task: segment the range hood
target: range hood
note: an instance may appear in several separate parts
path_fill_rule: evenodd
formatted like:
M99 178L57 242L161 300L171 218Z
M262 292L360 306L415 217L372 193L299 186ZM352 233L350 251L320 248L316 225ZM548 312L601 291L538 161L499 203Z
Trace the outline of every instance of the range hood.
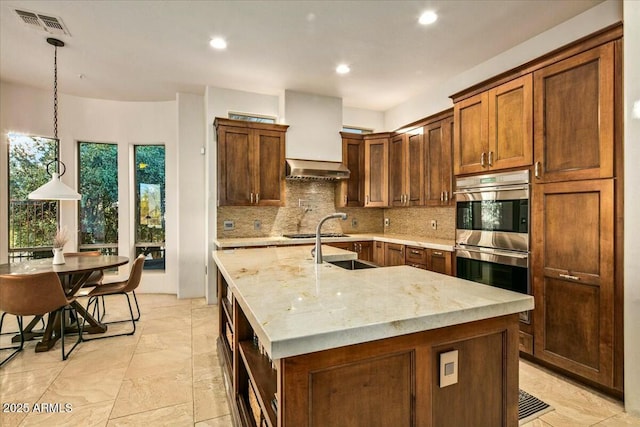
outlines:
M286 179L291 180L337 180L348 179L350 176L350 172L341 162L335 162L311 160L286 159Z

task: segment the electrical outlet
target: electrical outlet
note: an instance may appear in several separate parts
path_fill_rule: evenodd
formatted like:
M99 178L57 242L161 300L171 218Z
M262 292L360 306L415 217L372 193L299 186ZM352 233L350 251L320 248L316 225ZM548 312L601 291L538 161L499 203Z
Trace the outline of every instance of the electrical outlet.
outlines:
M458 350L453 350L448 352L440 354L440 387L442 388L451 385L458 383L458 373L459 369L458 362Z
M388 226L386 227L390 226L390 219L388 218L384 218L384 226Z
M435 230L437 229L437 221L435 220L431 220L430 223L432 229Z
M354 229L355 228L358 226L358 220L356 218L352 218L351 225Z
M224 220L223 223L223 230L226 231L230 231L234 229L235 227L235 222L232 220Z
M259 220L254 220L254 230L261 230L261 221Z

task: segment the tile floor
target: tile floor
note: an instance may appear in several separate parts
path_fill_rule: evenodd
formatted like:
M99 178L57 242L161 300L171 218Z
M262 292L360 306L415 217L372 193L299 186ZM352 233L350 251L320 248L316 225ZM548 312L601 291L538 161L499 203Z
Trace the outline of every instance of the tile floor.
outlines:
M40 412L21 413L0 411L0 426L54 425L59 426L202 426L225 427L232 425L215 347L217 328L217 306L206 306L204 299L179 300L173 295L139 295L142 316L135 335L81 343L67 361L61 361L59 344L49 352L36 354L33 350L35 342L29 342L24 351L0 370L0 401L3 405L12 403L27 404L33 410L35 404L40 404ZM588 390L522 360L520 372L520 387L551 405L556 409L525 425L531 427L601 426L640 426L640 419L625 414L621 403ZM108 314L114 316L127 312L123 297L116 296L107 298ZM43 403L68 405L70 412L45 412ZM8 339L6 335L2 337L3 344ZM130 325L116 325L120 329Z

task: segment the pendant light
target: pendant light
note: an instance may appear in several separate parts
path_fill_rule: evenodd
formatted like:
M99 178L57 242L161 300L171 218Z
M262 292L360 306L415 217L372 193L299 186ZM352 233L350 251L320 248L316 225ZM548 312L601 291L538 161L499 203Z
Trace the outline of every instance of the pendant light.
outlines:
M60 178L66 172L66 167L64 163L57 158L46 164L47 173L51 175L51 180L34 191L29 194L28 198L34 200L80 200L82 195L62 182ZM53 38L47 38L47 42L54 46L54 138L58 141L57 116L58 99L57 96L57 48L65 46L63 41ZM54 162L56 165L56 172L50 172L49 169Z

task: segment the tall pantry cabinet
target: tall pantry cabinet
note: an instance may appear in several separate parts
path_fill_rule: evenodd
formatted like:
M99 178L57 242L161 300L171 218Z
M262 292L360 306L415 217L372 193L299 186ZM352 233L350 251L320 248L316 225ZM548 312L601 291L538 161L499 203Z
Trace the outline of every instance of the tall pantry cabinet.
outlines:
M534 170L532 204L532 274L535 303L534 318L534 356L607 389L622 392L622 343L621 286L621 250L616 248L616 240L621 241L622 212L616 210L616 202L622 194L622 176L615 164L621 162L621 134L616 129L621 127L620 94L621 40L614 40L534 71Z

